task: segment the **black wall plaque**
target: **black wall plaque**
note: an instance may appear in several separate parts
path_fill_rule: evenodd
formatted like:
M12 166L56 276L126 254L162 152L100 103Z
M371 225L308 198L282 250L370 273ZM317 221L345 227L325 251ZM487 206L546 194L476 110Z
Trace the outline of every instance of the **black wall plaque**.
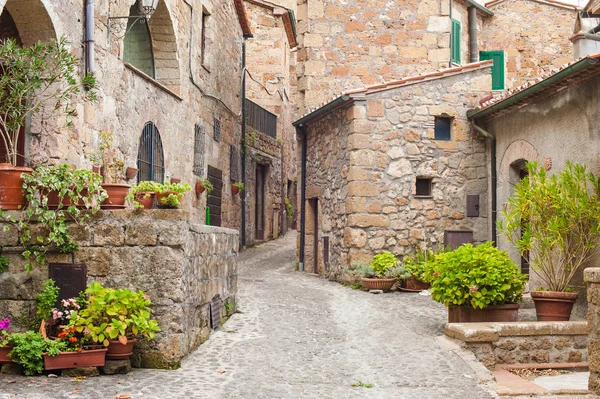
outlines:
M80 292L86 290L87 280L87 268L85 264L49 263L49 278L53 279L60 290L58 298L58 301L70 298L77 297Z

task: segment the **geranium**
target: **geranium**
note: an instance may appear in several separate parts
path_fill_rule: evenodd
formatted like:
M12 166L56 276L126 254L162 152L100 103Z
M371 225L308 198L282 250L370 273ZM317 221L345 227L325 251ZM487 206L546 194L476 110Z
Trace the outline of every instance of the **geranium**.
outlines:
M6 318L2 319L4 320L0 320L0 330L8 331L8 330L10 326L10 319Z
M0 347L4 346L8 344L8 338L9 336L8 331L10 327L10 319L6 318L2 319L4 320L0 320Z

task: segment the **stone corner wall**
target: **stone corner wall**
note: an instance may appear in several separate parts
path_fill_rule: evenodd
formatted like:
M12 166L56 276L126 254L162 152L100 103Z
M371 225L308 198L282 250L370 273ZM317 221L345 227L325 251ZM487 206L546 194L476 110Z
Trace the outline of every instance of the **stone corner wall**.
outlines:
M181 210L154 210L134 211L125 210L121 211L102 211L95 215L89 226L68 226L81 248L73 254L48 253L48 262L73 263L86 263L88 283L97 281L107 286L143 290L152 300L152 317L157 319L161 330L155 341L148 342L141 340L137 343L132 361L137 367L164 368L178 368L182 358L197 348L210 334L210 315L209 302L218 295L231 311L235 311L237 290L237 256L239 248L238 232L230 229L201 225L188 221L189 213ZM19 249L14 246L16 239L10 232L0 235L0 241L10 262L8 270L0 275L0 315L17 320L22 315L32 311L35 296L48 276L48 266L37 267L32 273L25 273ZM220 316L226 316L225 305Z
M588 305L588 323L589 327L588 358L590 375L588 385L588 389L596 394L600 394L600 268L587 268L584 272L584 281L588 283L587 295Z

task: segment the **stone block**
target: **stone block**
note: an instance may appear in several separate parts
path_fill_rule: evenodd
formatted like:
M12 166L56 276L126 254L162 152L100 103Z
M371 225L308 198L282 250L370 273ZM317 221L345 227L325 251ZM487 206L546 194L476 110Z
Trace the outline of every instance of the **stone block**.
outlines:
M366 149L370 147L371 136L364 134L352 134L348 136L347 149L350 150Z
M70 224L67 229L72 239L76 242L81 246L89 246L91 243L91 233L89 225Z
M390 163L387 172L390 176L398 178L413 174L412 163L407 159L401 159Z
M449 50L445 48L441 48L443 49L430 49L428 52L428 57L427 57L430 62L448 62L448 61L450 57Z
M353 214L348 216L348 226L365 227L389 227L389 219L386 215L363 214Z
M101 247L82 247L74 253L75 261L79 263L85 263L87 266L88 275L93 276L105 276L108 274L111 260L110 249Z
M146 221L135 221L137 222L130 223L125 226L125 245L157 245L158 241L158 230L156 222Z
M123 226L118 224L99 224L93 226L93 246L122 246L124 243L124 239L125 235Z
M588 343L588 360L590 372L600 372L600 339L590 339Z
M382 100L368 100L367 103L367 116L370 117L383 117L384 115L385 110L384 105Z
M349 168L347 176L347 180L350 181L363 180L367 180L367 171L361 167L353 166Z
M344 228L344 247L349 248L353 247L357 248L361 248L365 246L367 237L366 232L362 230L358 229Z
M363 213L367 212L366 203L366 198L362 197L350 197L352 198L347 198L345 203L346 207L346 212L349 213Z
M379 190L377 184L369 182L357 181L353 181L348 183L348 190L347 195L350 197L354 196L359 197L377 197L379 194Z
M402 58L416 59L421 60L426 59L428 55L428 51L426 47L417 47L405 46L407 47L402 46L399 50L399 56Z
M106 360L105 366L101 368L102 373L107 375L124 374L128 374L131 370L131 363L129 359L125 359L123 360Z
M82 368L64 369L61 372L61 376L64 377L92 377L99 376L99 371L97 367L80 367Z
M191 237L189 231L187 224L181 223L169 223L159 227L159 232L158 236L160 245L163 245L175 247L184 245Z

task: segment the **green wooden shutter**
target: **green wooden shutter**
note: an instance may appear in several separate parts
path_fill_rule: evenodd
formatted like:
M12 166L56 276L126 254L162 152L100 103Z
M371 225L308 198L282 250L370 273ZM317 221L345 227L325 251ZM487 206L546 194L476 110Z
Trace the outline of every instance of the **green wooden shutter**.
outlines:
M459 21L452 19L452 39L451 37L452 45L452 62L459 64L461 63L461 25Z
M484 51L480 52L480 61L489 60L493 60L494 63L492 67L492 90L504 90L505 86L505 75L504 54L504 50L499 50L495 51Z

